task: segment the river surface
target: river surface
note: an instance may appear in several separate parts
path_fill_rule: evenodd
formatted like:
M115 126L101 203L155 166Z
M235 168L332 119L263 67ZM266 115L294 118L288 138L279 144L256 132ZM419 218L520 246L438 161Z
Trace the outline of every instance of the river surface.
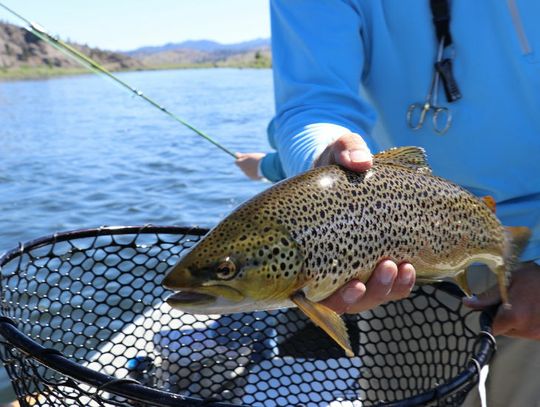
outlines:
M0 83L0 253L22 242L57 232L106 225L140 225L144 224L213 226L239 204L270 185L248 180L235 165L231 157L162 113L103 77L88 75L52 79ZM207 133L233 151L267 151L266 126L274 113L271 70L203 69L121 73L117 75L182 118Z

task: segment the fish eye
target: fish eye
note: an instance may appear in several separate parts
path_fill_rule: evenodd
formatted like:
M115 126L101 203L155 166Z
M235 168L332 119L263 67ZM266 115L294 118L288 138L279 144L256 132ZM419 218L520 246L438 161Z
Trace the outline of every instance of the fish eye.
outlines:
M216 273L217 277L223 280L227 280L230 279L235 276L236 272L236 266L232 259L228 256L226 259L217 266L217 270Z

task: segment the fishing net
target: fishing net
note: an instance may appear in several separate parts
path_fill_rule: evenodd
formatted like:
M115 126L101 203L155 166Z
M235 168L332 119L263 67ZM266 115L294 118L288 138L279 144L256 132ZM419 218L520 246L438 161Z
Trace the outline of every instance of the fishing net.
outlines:
M350 358L320 330L295 309L217 316L190 315L170 309L164 300L171 293L160 285L166 270L208 231L196 228L146 226L103 228L57 234L22 245L1 257L0 357L7 370L21 406L304 406L443 405L459 405L478 380L480 368L490 361L494 348L489 315L463 309L451 286L416 288L410 298L379 307L369 312L345 317L355 356Z

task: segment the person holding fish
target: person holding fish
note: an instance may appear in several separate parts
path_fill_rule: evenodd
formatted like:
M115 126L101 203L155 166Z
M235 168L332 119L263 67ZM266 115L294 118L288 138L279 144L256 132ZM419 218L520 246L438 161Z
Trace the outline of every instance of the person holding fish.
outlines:
M540 114L540 80L539 67L540 26L535 22L540 15L540 4L532 0L497 2L466 2L442 0L399 2L327 1L302 1L272 0L271 5L273 64L276 105L276 114L269 129L269 138L276 152L265 155L241 154L236 164L253 179L264 177L274 181L301 173L313 167L337 164L360 173L372 170L377 161L371 153L397 146L415 145L425 149L434 174L453 181L479 197L492 196L497 203L496 215L505 226L526 226L532 235L520 257L521 263L513 267L508 294L509 307L499 306L492 329L498 337L499 353L492 365L488 383L488 405L521 406L540 405L540 388L536 379L540 361L540 194ZM321 303L340 313L358 312L407 296L418 275L418 267L408 262L400 263L386 259L380 262L368 282L350 281ZM493 283L485 269L477 267L468 272L468 282L479 295L465 298L466 306L483 308L500 302L499 289L487 289ZM467 277L456 280L466 289ZM472 398L467 405L476 405Z

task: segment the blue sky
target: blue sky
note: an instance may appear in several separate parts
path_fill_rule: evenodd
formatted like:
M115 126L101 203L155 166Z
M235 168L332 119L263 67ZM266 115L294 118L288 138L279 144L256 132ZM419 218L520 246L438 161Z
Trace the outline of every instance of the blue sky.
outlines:
M258 38L270 38L270 30L268 0L93 0L89 1L75 0L0 0L4 4L28 19L40 24L52 33L73 41L112 50L128 50L147 45L162 45L168 42L179 42L190 39L208 39L226 43L231 43ZM0 20L21 25L20 21L10 16L4 9L0 8Z

